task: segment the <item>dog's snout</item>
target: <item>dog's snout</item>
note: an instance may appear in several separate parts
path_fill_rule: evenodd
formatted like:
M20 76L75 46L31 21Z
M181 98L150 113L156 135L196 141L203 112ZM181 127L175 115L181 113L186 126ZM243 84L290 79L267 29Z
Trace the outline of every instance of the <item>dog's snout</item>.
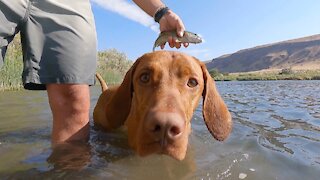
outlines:
M146 124L147 128L146 129L151 136L155 138L156 141L162 141L166 140L173 141L179 138L182 134L184 130L185 124L184 120L183 119L178 113L168 112L153 112L149 113L146 119Z
M169 126L167 132L168 137L172 138L172 139L176 137L177 137L182 134L182 127L179 127L179 125L171 125L173 126Z

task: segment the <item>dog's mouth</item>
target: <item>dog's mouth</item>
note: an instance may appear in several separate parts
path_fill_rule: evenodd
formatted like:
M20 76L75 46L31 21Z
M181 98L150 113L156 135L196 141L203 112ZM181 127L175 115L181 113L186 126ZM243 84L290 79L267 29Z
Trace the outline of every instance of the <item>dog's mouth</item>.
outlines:
M157 140L147 143L146 142L143 148L140 148L144 150L139 152L140 155L145 156L152 154L158 154L167 155L175 159L179 160L183 160L185 156L187 148L187 145L181 144L174 142L170 142L163 140L165 141L159 140Z
M169 143L168 140L164 139L165 140L156 140L149 143L145 143L149 146L159 146L161 150L162 149L166 149L168 146L172 146L174 145L173 143Z

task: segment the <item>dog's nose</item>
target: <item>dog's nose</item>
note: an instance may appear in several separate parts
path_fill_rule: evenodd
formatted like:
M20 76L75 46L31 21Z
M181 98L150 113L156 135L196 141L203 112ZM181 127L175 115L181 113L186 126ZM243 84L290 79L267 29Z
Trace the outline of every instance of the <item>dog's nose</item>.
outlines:
M183 118L178 113L168 112L152 112L154 113L149 113L147 118L146 121L146 128L149 134L151 135L157 140L161 141L162 143L168 141L166 140L173 141L179 138L183 133L185 125L185 122Z

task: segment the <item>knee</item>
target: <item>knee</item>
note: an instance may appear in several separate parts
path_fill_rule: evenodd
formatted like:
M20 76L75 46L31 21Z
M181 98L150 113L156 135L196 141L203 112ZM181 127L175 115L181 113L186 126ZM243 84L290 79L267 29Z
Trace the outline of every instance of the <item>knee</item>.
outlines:
M51 85L47 85L48 96L50 105L53 110L65 111L69 111L71 113L77 113L88 112L90 107L90 98L89 89L88 85L60 85L53 84Z

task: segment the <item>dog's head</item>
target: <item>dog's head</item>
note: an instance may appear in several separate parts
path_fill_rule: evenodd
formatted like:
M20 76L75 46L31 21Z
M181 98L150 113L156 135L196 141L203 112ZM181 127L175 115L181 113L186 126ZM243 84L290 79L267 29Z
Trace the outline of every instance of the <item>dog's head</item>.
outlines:
M182 53L165 51L157 51L155 52L146 54L138 59L127 73L116 94L119 98L114 98L114 105L121 111L117 118L121 116L118 123L127 125L129 145L140 155L143 156L154 153L166 154L180 160L184 159L187 150L188 138L191 131L191 121L194 110L197 108L200 98L203 97L203 117L208 129L216 140L224 140L229 134L232 128L231 116L224 102L216 89L215 84L208 72L204 64L195 58ZM114 118L111 112L107 112L108 118Z

